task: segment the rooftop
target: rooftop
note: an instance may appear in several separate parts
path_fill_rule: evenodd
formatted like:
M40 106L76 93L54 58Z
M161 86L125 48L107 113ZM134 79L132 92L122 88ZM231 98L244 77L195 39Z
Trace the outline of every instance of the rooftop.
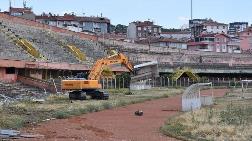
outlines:
M136 24L136 26L150 26L161 27L161 26L153 24L155 23L151 21L142 21L144 22L138 21L134 21L136 22L132 22Z
M110 20L108 18L104 17L82 17L71 14L64 14L64 16L53 15L50 13L48 14L43 14L39 16L36 16L37 21L38 20L42 19L44 20L59 21L73 21L86 22L90 22L105 23L110 23Z
M207 26L227 26L227 24L217 22L212 20L208 20L208 21L202 23L202 25Z
M170 38L163 38L158 40L160 41L158 42L166 42L179 43L185 43L185 42L174 39Z

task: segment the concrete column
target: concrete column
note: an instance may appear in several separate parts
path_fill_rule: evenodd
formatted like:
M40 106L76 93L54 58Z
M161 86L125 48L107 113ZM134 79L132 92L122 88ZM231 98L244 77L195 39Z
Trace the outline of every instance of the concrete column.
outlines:
M45 80L48 80L48 70L46 68L45 73Z
M104 78L102 78L102 89L104 89Z

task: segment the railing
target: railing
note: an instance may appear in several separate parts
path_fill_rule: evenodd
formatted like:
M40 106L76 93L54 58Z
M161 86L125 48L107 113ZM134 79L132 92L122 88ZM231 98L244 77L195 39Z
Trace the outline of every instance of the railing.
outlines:
M10 40L16 44L17 46L21 47L26 51L32 56L38 59L46 60L43 55L39 53L40 52L36 50L30 42L23 38L19 38L14 34L16 33L12 32L8 29L3 26L2 26L3 28L1 30L9 39Z
M83 52L82 53L80 49L73 45L66 45L66 46L70 51L71 52L72 52L79 61L85 61L86 59L86 57L84 53Z
M77 60L81 61L81 62L86 60L86 56L80 49L73 45L69 45L66 40L57 38L55 34L54 36L54 33L49 32L47 33L49 37L56 40L60 43L61 47L66 48L75 56Z
M25 50L31 55L36 58L40 58L39 59L45 58L38 52L40 51L38 51L34 48L32 44L25 39L18 39L14 42L16 42L16 45L21 47Z

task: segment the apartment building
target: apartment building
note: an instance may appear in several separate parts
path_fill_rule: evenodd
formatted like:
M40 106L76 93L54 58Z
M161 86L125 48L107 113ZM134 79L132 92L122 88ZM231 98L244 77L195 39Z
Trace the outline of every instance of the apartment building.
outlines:
M229 28L228 33L229 35L235 37L233 36L238 36L238 33L243 31L248 28L248 22L234 22L229 24Z
M228 25L226 24L217 22L210 19L206 20L204 18L204 20L196 22L193 25L192 22L190 26L192 37L196 37L202 34L202 33L207 34L215 34L220 33L227 34L228 30ZM190 24L190 21L189 22Z
M36 16L36 21L41 22L39 23L47 24L52 26L56 26L62 28L77 32L93 32L98 34L102 34L109 33L110 31L110 21L108 18L102 17L85 17L77 16L73 14L64 14L64 16L54 15L50 13L48 14L43 14L39 16Z
M146 38L151 37L159 37L161 33L161 26L157 25L154 24L154 22L148 21L140 22L142 21L138 21L130 23L127 29L127 38L131 40L137 40Z
M192 42L190 42L187 44L188 48L188 50L192 50L210 52L229 53L241 53L240 44L240 40L238 39L229 37L227 34L221 33L214 33L210 34L202 34L194 39L196 40Z

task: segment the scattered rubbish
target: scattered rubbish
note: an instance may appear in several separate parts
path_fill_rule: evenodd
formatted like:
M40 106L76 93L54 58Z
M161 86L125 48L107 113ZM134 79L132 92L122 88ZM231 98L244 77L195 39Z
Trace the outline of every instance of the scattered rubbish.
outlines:
M16 100L12 98L4 95L2 94L0 94L0 107L2 105L11 103L15 101Z
M143 116L143 111L139 110L138 109L135 113L136 116Z
M50 119L45 119L41 121L43 122L50 121L51 120L55 120L57 118L48 118Z
M7 130L9 129L5 130L1 130L0 128L0 140L3 139L11 139L26 138L42 138L45 136L43 135L37 134L33 134L25 133L21 134L20 131L14 130Z
M44 138L44 135L36 134L21 134L20 137L27 138Z
M18 138L20 134L20 132L16 130L0 130L0 139L5 139L10 138L14 139L12 138Z
M32 99L32 102L40 104L42 104L46 101L43 99Z

